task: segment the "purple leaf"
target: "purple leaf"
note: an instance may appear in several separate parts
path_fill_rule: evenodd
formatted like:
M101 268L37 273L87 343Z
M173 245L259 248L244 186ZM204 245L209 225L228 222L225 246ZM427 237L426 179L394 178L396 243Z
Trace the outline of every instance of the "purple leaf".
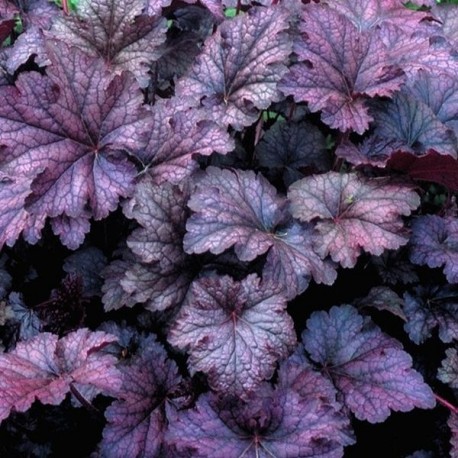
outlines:
M425 215L414 220L412 225L411 248L410 259L413 263L421 265L427 265L431 268L444 266L444 273L447 279L451 283L458 283L458 222L456 218L450 217L442 218L436 215Z
M441 25L441 30L444 35L450 40L455 49L458 49L458 9L456 4L451 4L444 3L437 5L436 3L432 11L439 20Z
M457 455L458 453L458 415L455 413L451 412L447 423L450 429L451 433L451 437L450 442L451 446L450 455L452 457Z
M169 343L189 352L190 356L188 362L191 372L202 371L208 375L210 385L216 390L241 395L256 388L263 379L270 378L279 359L285 358L296 343L296 339L292 321L285 311L286 300L279 289L265 283L261 284L257 276L253 273L239 283L227 276L202 278L193 282L190 292L169 334Z
M458 389L458 350L455 348L448 348L446 351L446 358L442 362L441 366L438 370L437 378L444 383L449 384L453 389Z
M399 88L403 81L403 73L398 67L387 64L387 53L377 34L370 32L360 32L350 20L325 5L309 5L303 12L300 27L302 37L294 49L301 62L293 66L281 82L281 90L288 95L293 95L297 102L306 101L312 112L322 111L321 119L329 126L343 131L352 130L361 133L368 129L371 119L365 101L368 97L382 96L390 96Z
M188 256L183 252L182 241L185 231L185 225L187 216L186 205L188 198L188 192L183 192L177 187L165 182L162 186L154 185L152 179L146 174L137 185L134 195L123 208L126 216L137 221L141 227L133 231L127 239L127 244L142 262L147 263L158 262L162 268L166 269L183 263Z
M409 78L415 77L416 73L420 70L425 70L434 74L441 73L445 73L456 74L458 69L457 64L458 62L451 52L449 46L439 44L435 38L436 34L425 28L419 27L415 33L406 33L401 27L390 24L384 24L378 33L380 39L385 46L388 52L388 63L401 67Z
M153 178L155 184L161 184L166 181L176 184L180 184L198 168L198 163L193 158L198 155L208 156L215 151L219 153L224 154L234 149L233 141L226 131L211 121L203 119L203 112L198 110L189 110L185 112L174 113L175 107L166 107L162 104L158 104L153 107L152 112L149 140L144 150L139 155L148 172Z
M301 168L311 167L314 171L325 171L329 170L330 164L330 158L327 152L326 147L325 139L322 133L314 126L308 123L296 123L276 122L265 134L259 144L257 145L255 153L261 166L278 171L283 174L283 180L287 186L298 179L302 178Z
M136 457L159 456L165 432L167 428L167 420L164 409L168 394L180 381L177 368L174 362L167 358L167 354L161 345L150 338L149 344L130 364L121 366L122 378L122 399L116 401L107 408L105 415L108 422L103 432L103 438L100 446L101 456L108 457Z
M41 330L42 326L41 321L33 309L27 307L24 303L22 294L13 291L8 298L8 305L10 306L12 314L12 320L18 323L19 328L18 331L18 338L20 341L24 341L36 336Z
M423 343L426 339L430 337L433 329L439 327L439 337L444 343L449 343L458 338L458 288L451 285L441 287L426 287L420 286L414 289L413 293L406 292L404 295L405 306L404 311L408 319L404 327L411 340L417 344Z
M91 56L102 56L111 67L115 74L120 74L124 69L133 73L142 87L146 87L149 81L148 72L150 65L161 56L161 47L166 37L166 22L164 17L152 17L142 14L145 6L145 0L78 0L77 16L66 16L55 22L51 31L51 35L60 40L72 44Z
M404 250L397 250L395 251L385 251L381 256L375 257L376 256L371 257L371 262L383 282L387 284L394 285L399 283L405 285L419 282L419 278L412 263L409 262Z
M114 366L116 359L111 356L97 353L102 347L115 340L113 336L100 332L93 332L83 328L66 336L59 340L57 336L49 333L41 333L28 341L18 343L15 349L8 353L0 354L0 388L2 395L0 402L0 421L8 417L12 409L18 412L23 412L29 409L36 398L43 403L56 405L61 403L73 384L95 387L98 393L115 394L121 385L121 377L119 372Z
M18 13L21 19L21 24L24 29L14 43L9 54L7 62L7 69L10 74L14 74L18 70L21 65L26 63L30 57L34 56L34 62L41 67L50 64L44 44L43 32L50 29L53 21L56 17L60 15L60 11L55 3L44 0L27 0L29 1L17 2L20 11Z
M278 386L287 389L291 389L298 393L304 399L318 399L325 404L333 406L336 411L342 409L342 405L336 400L337 391L331 380L312 368L312 365L309 360L305 355L303 346L300 342L294 353L287 359L281 362L278 371Z
M197 182L197 187L187 205L195 212L186 223L187 232L184 237L184 250L189 253L201 253L208 251L214 254L219 254L233 246L237 257L243 261L251 261L269 250L267 270L275 269L276 275L270 278L278 278L280 283L286 287L289 299L306 289L310 275L319 283L333 284L336 275L332 266L323 262L313 250L310 229L297 223L292 223L286 209L287 203L285 199L277 195L275 188L260 174L256 175L251 171L223 170L210 166Z
M387 140L393 140L402 142L402 150L419 155L424 154L431 150L457 158L457 142L453 131L440 121L429 106L405 93L397 93L391 101L375 104L372 113L375 120L375 134Z
M125 293L127 293L128 300L126 304L119 303L116 309L123 305L129 305L137 303L142 303L147 310L154 311L161 311L172 308L181 304L187 293L195 274L194 270L191 265L185 263L172 266L168 269L164 269L158 264L144 264L137 261L126 270L120 280L120 284Z
M327 405L314 398L302 397L292 389L281 389L273 390L271 386L264 384L245 401L234 398L218 398L213 395L201 396L194 409L180 412L174 415L167 436L167 441L172 444L181 452L188 452L192 456L205 457L216 456L261 458L276 457L288 458L305 457L337 458L343 456L343 447L354 442L348 431L347 419Z
M5 267L5 264L8 258L7 259L6 255L2 255L1 257L0 255L0 300L4 298L11 287L12 282L12 278L10 274L8 272Z
M102 299L105 311L117 310L123 306L132 307L137 303L130 293L125 291L120 282L124 277L125 273L135 262L134 258L132 254L128 254L121 259L117 259L107 266L101 273L101 275L105 281L102 287L103 296ZM124 253L130 253L127 249Z
M83 292L86 297L99 296L101 292L101 288L103 281L100 273L108 262L102 251L94 247L88 247L78 251L66 258L62 268L69 274L77 274L81 276L83 283Z
M0 93L5 101L0 108L0 142L6 146L0 172L6 179L0 185L0 194L6 203L6 213L2 215L0 245L6 242L12 244L23 229L27 240L36 243L47 216L59 218L53 227L72 248L82 240L81 234L88 228L82 223L92 217L100 219L116 208L120 196L128 196L132 191L136 168L127 158L126 151L132 152L141 146L140 133L142 115L140 109L142 97L131 76L111 77L105 64L100 60L87 57L74 48L70 50L61 43L58 48L50 45L50 56L53 64L48 70L49 78L32 72L19 75L16 87L0 87ZM68 232L77 228L78 236L76 242ZM32 193L29 187L32 179Z
M215 34L206 40L204 49L187 75L176 84L176 97L190 97L194 106L201 104L208 110L208 117L225 127L229 124L237 130L242 130L244 126L250 126L258 117L260 109L265 109L273 102L279 100L281 96L276 86L286 69L285 63L291 50L290 42L284 32L288 27L288 14L278 7L264 8L250 8L246 14L238 16L229 21L225 21L220 25Z
M388 23L402 28L404 33L416 31L420 22L429 15L424 12L416 11L406 8L402 2L398 0L333 0L328 3L330 7L338 11L350 19L359 30L367 30L373 28L384 26Z
M405 146L403 141L382 137L375 135L371 135L358 144L353 143L346 139L338 145L335 152L336 156L344 159L354 165L369 165L377 167L385 167L386 164L392 153Z
M413 81L411 81L408 90L413 96L431 108L437 119L447 126L454 130L458 137L458 82L457 78L446 73L437 74L432 74L424 70L420 70Z
M366 420L372 423L383 422L390 414L390 409L396 411L409 411L416 407L423 408L432 408L435 404L434 394L424 382L421 375L411 368L412 362L410 355L402 350L402 345L396 340L386 335L367 318L362 318L353 306L346 305L331 308L330 312L314 312L307 322L307 327L302 336L305 348L312 360L321 365L323 373L328 375L343 396L344 402L359 420Z
M396 249L408 242L400 215L407 215L421 203L418 195L406 186L390 183L383 179L368 179L360 177L356 174L340 174L333 171L325 174L306 177L290 186L288 196L291 202L291 211L294 217L306 222L313 221L319 236L316 243L316 249L323 258L330 253L333 260L340 263L344 267L353 267L362 249L378 256L386 249Z
M361 299L357 300L355 304L360 311L363 308L374 308L380 311L387 311L403 320L404 322L408 321L403 309L404 303L401 297L390 288L383 286L372 287L367 296Z

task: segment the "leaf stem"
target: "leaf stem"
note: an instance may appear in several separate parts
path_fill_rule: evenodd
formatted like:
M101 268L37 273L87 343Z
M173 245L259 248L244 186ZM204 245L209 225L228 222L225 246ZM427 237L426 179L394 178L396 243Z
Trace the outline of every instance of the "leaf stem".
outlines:
M434 395L437 401L442 405L447 408L452 412L457 415L458 415L458 407L454 405L445 399L435 393L434 394Z

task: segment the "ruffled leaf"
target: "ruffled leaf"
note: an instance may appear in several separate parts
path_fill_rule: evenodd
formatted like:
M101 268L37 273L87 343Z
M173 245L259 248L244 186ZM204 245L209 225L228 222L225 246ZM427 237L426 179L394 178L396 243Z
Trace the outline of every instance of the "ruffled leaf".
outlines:
M295 344L296 339L292 321L285 311L286 300L279 289L265 283L261 285L258 277L253 273L239 283L227 276L202 278L194 282L183 306L169 334L169 342L173 345L186 350L190 355L188 362L191 372L202 371L208 375L210 384L215 390L242 395L258 386L261 381L270 377L278 360L286 357Z
M322 311L313 313L302 336L305 349L310 355L311 359L322 366L322 372L328 376L342 395L346 406L360 419L373 423L382 422L390 415L390 410L408 412L416 407L423 408L432 408L435 404L434 394L424 382L421 375L412 369L412 360L409 354L402 350L402 345L396 340L386 335L367 318L363 318L352 306L345 305L332 308L329 313Z
M390 183L383 179L368 179L360 177L356 174L340 174L333 171L326 174L310 176L294 183L290 186L288 194L293 216L302 221L315 221L315 228L319 235L314 249L324 258L329 253L333 260L345 267L353 267L362 249L376 255L380 255L384 249L396 249L408 242L400 215L407 215L421 203L418 195L407 187Z
M152 17L142 13L146 4L144 0L78 0L77 9L77 15L66 16L54 23L51 34L60 40L71 43L92 57L101 56L111 67L114 72L120 74L124 69L133 73L142 87L147 86L149 79L147 73L151 64L161 56L161 47L166 37L166 22L164 17Z
M442 361L441 366L438 371L438 375L437 376L440 381L449 385L454 389L458 389L458 350L455 348L450 348L446 350L446 358Z
M176 88L176 97L188 97L194 105L202 104L208 111L208 117L225 127L229 124L238 130L253 123L258 117L260 109L266 109L271 103L280 99L280 93L277 88L277 84L286 70L286 60L291 50L290 41L284 32L288 27L288 14L277 6L270 8L252 8L245 14L223 22L214 35L206 40L204 49L187 75L178 82Z
M115 394L121 385L121 374L115 367L116 360L113 356L100 354L98 350L116 339L112 336L101 332L92 332L87 329L80 329L60 339L56 335L48 333L41 333L28 341L18 343L13 351L0 355L0 390L2 394L0 401L0 421L8 417L13 409L19 412L27 411L36 399L45 404L57 405L61 403L71 388L80 385L84 387L89 386L95 389L97 393Z
M161 345L151 338L143 350L130 364L121 366L122 378L122 399L116 401L107 408L105 415L108 422L103 432L103 437L100 447L101 457L114 457L112 458L159 456L168 422L165 413L164 405L167 401L167 396L181 380L175 363L167 358L167 354Z
M436 215L427 215L416 218L412 225L411 248L410 259L413 263L421 265L427 265L432 268L444 266L444 273L447 279L451 283L458 283L458 222L456 218L450 217L443 218Z
M208 251L214 254L218 254L233 246L237 257L243 261L250 261L268 251L267 268L271 273L273 268L277 274L268 276L286 288L288 297L296 296L307 287L310 276L320 283L332 284L336 275L333 267L322 261L312 248L313 238L309 227L292 222L287 210L287 201L278 195L275 189L261 174L255 175L253 171L223 170L209 166L197 182L197 189L191 196L188 205L195 213L189 218L186 225L187 231L183 241L185 251L189 253L201 253Z
M70 50L61 43L58 48L53 45L49 48L53 64L48 70L48 78L33 72L20 75L16 87L0 87L4 102L0 108L0 142L6 146L0 166L0 173L6 177L0 185L0 195L6 206L2 220L0 244L13 242L23 230L27 241L37 242L46 217L60 218L60 224L53 228L72 249L82 242L90 217L100 219L116 208L119 198L132 192L136 170L125 154L141 147L141 94L131 76L126 74L112 78L103 62L86 56L74 48ZM62 224L67 217L67 224Z
M449 343L458 338L458 288L451 285L443 287L416 287L412 293L406 292L404 295L405 304L404 311L408 319L404 327L411 340L417 344L423 343L426 339L430 337L434 328L439 327L439 337L444 343Z
M204 457L215 456L258 458L278 457L288 458L305 457L337 458L343 456L343 446L351 444L353 440L348 431L347 419L316 398L302 397L292 389L287 388L274 390L265 383L245 401L234 398L217 398L213 395L200 396L195 408L175 414L166 439L181 452L187 452L194 456Z
M368 32L360 32L350 20L325 5L310 5L303 12L300 25L301 39L294 49L301 62L293 66L281 82L281 90L288 95L293 95L297 102L306 101L313 112L322 111L321 119L329 126L344 131L352 130L358 133L366 131L372 118L365 103L366 99L377 96L390 96L399 88L403 81L403 73L398 67L388 64L386 50L376 34Z

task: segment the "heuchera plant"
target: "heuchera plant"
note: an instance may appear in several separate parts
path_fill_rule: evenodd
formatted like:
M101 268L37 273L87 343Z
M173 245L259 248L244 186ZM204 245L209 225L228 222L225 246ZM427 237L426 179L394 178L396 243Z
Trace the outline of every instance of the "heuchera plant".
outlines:
M391 457L458 457L458 3L421 0L405 3L399 0L0 0L0 456L66 456L113 458L196 457L334 458L372 455L373 450Z

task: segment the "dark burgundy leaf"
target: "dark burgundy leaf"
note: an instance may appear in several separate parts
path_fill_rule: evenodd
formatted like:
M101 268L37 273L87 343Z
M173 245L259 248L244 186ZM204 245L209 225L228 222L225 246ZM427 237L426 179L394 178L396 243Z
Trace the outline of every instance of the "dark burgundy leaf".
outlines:
M439 337L444 343L449 343L458 338L458 288L451 285L441 287L416 287L412 293L406 292L404 296L405 305L404 310L408 320L404 326L404 328L413 342L420 344L430 337L434 328L439 327Z
M81 276L83 283L83 292L86 297L101 295L101 287L103 283L103 278L99 275L107 263L106 257L101 250L95 247L88 247L78 251L66 258L62 268L69 274L77 274Z
M404 303L401 297L390 288L383 286L378 286L371 289L366 297L358 300L355 303L358 309L367 308L374 308L381 311L387 311L400 318L405 322L408 321L403 309Z
M406 256L405 250L390 251L385 251L382 255L377 257L373 256L371 258L371 262L383 282L392 285L417 283L419 282L419 278L415 270L415 266L411 264Z
M12 282L12 277L9 273L5 267L5 263L7 262L7 258L6 255L2 255L1 257L0 255L0 300L4 298L9 290L11 286Z
M88 228L87 221L91 216L99 220L116 208L119 198L131 194L136 173L134 165L128 160L126 151L131 152L140 147L140 106L142 97L131 76L126 74L112 78L101 60L87 57L74 48L70 49L61 44L49 48L53 64L48 70L48 78L33 72L19 75L17 87L0 87L1 96L5 101L0 108L0 142L6 146L0 166L0 172L5 178L0 185L0 194L6 210L2 212L0 244L13 242L24 229L25 239L31 242L37 241L47 216L58 218L54 228L73 249L81 242ZM74 230L76 235L67 233Z
M307 322L307 327L302 336L305 349L310 355L311 359L322 366L322 372L328 375L342 395L345 403L358 418L373 423L384 421L390 414L390 410L399 411L409 411L416 407L423 408L432 408L435 404L434 394L418 372L412 369L412 360L409 354L403 351L400 342L386 335L367 318L363 318L354 307L347 305L331 308L330 312L314 312Z
M277 88L277 84L286 70L286 60L291 50L291 44L284 32L288 27L288 14L278 7L264 8L250 8L246 14L238 16L221 24L215 34L206 40L204 49L187 75L176 84L176 97L189 97L192 104L197 107L200 103L209 111L207 116L225 127L229 124L238 130L253 123L258 117L260 109L266 109L274 101L278 101L281 96Z
M189 352L190 356L188 362L191 372L202 371L208 375L210 386L219 391L241 395L256 388L262 380L270 378L278 360L286 357L296 343L296 338L291 318L286 314L286 300L280 288L264 283L253 273L239 283L227 276L202 278L193 282L190 292L171 329L168 339L171 344Z
M320 175L312 175L292 184L289 189L288 196L291 202L291 209L293 216L304 222L314 221L319 236L314 247L323 258L330 254L333 260L340 263L344 267L353 267L362 249L378 256L386 249L395 249L408 242L400 215L407 215L420 204L420 198L409 187L397 184L391 184L384 179L367 179L354 174L340 174L333 171Z
M108 422L103 432L103 437L100 447L102 457L124 458L129 457L147 457L160 456L161 447L167 426L167 419L165 415L165 405L169 393L177 386L181 379L175 363L167 358L167 354L163 347L150 337L148 344L139 355L134 358L130 364L121 366L122 378L122 399L116 401L107 408L105 415Z
M332 266L323 262L313 250L310 227L291 222L287 209L287 201L278 195L274 187L260 174L256 175L253 171L222 170L209 166L198 181L196 190L187 204L195 213L188 220L186 225L187 231L184 238L184 250L189 253L201 253L208 251L214 254L218 254L233 246L237 257L243 261L250 261L268 251L268 272L276 271L275 275L268 275L271 279L276 280L286 288L288 297L293 297L305 289L311 276L319 283L332 284L335 279L335 272Z
M338 458L343 456L343 447L352 443L353 439L348 430L348 420L329 406L314 398L300 396L294 389L280 388L274 390L268 384L264 384L245 401L234 398L217 398L213 395L205 395L200 397L194 409L175 413L167 435L167 441L172 444L181 452L191 454L176 456L270 458L275 457L289 458L304 457Z
M125 69L133 73L142 87L147 87L149 80L147 73L151 64L159 58L162 52L161 47L166 37L166 20L162 17L153 17L142 14L145 7L145 0L78 0L77 15L65 16L54 23L51 32L52 36L76 46L91 56L101 56L111 67L113 72L119 74Z
M30 339L35 336L41 331L42 325L40 320L35 311L24 304L22 293L13 292L9 295L7 303L11 309L12 317L11 316L13 322L17 322L18 326L18 340L23 341Z
M415 180L432 182L440 184L450 189L451 191L458 192L458 160L448 155L444 155L431 151L424 155L420 156L406 152L398 151L391 155L387 163L387 167L394 170L403 172Z
M114 366L116 359L109 355L103 355L97 352L103 346L115 340L113 336L100 332L92 332L87 329L83 328L71 333L59 340L57 336L49 333L42 333L27 341L18 343L15 349L8 353L0 354L0 389L2 393L0 400L0 421L8 417L13 409L19 412L23 412L29 409L36 398L43 403L56 405L62 402L72 385L91 386L100 392L110 395L117 394L121 384L121 374Z
M450 217L442 218L436 215L421 216L414 220L412 226L412 234L410 242L411 248L410 259L413 263L421 265L427 265L432 268L440 267L444 266L444 273L450 283L458 283L458 222L456 218Z
M429 106L407 94L401 92L396 94L391 101L376 104L372 114L375 120L375 134L387 140L402 141L402 150L421 155L433 150L440 154L448 155L457 158L457 141L453 131L440 121Z
M458 350L455 348L450 348L446 350L446 358L442 362L441 366L438 371L438 379L444 383L449 384L453 389L458 389Z
M367 129L372 118L365 103L366 98L378 96L390 96L399 88L403 81L403 73L398 67L388 64L386 50L376 34L369 32L360 32L350 20L325 5L311 5L303 11L300 27L302 37L294 49L302 63L294 65L282 81L281 90L288 95L293 95L296 101L306 101L313 112L322 111L321 119L329 126L344 131L352 130L362 134Z
M330 157L326 149L325 139L322 133L313 125L305 122L297 123L276 122L265 134L260 142L257 146L255 151L259 164L263 167L267 168L272 172L276 172L283 176L283 180L287 186L298 179L302 178L301 168L311 167L314 171L327 171L330 167Z

